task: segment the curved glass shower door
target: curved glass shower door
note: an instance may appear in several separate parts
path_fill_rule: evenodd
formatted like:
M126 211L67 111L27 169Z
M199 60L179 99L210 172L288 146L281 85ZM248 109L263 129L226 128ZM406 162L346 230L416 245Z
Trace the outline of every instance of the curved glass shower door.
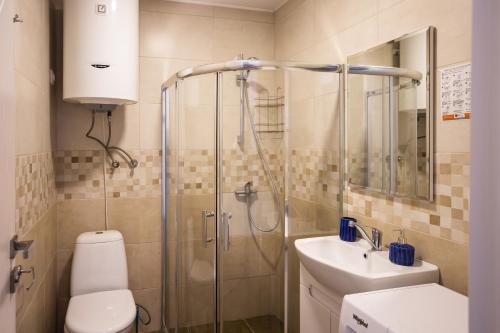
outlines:
M284 177L285 109L283 77L283 71L254 70L227 72L223 73L222 95L220 106L221 119L219 123L220 136L219 159L221 185L219 189L219 197L221 201L219 264L219 320L221 324L221 333L243 333L260 332L279 333L283 332L284 210Z
M176 322L180 332L186 331L193 332L216 332L216 298L217 210L216 195L215 141L216 125L216 76L213 74L185 79L177 83L177 101L176 108L178 132L176 178L176 219L174 235L175 251L175 287L172 293L176 295L176 302L172 304L177 310Z
M169 187L176 190L167 199L168 249L169 272L168 276L169 288L164 310L167 318L166 326L180 332L233 333L265 331L275 333L283 333L284 229L284 153L285 123L282 71L261 71L243 72L237 71L196 76L178 81L168 92L176 102L171 102L168 151Z
M298 332L299 261L293 246L294 239L335 233L342 195L339 184L338 113L338 65L284 64L252 59L205 65L180 71L163 85L164 138L163 195L163 288L162 313L164 332L213 333Z

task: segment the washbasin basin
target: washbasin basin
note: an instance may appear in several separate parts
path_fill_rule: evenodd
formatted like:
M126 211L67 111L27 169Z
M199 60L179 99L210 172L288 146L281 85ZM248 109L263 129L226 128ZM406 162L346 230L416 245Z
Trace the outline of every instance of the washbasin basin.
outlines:
M354 242L344 242L337 236L320 237L300 239L294 242L302 265L317 281L332 292L342 297L347 294L363 292L429 283L438 283L439 277L438 266L416 259L414 265L409 267L393 264L389 259L389 250L379 251L372 250L368 242L363 239L358 239Z

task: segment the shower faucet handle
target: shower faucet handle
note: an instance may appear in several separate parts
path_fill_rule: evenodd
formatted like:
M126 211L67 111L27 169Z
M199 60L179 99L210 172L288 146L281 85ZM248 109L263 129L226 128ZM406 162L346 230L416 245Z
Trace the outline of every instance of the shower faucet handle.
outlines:
M237 196L244 196L248 197L250 195L257 193L257 190L255 190L251 187L253 187L253 183L252 181L248 181L243 187L241 190L237 190L233 193Z

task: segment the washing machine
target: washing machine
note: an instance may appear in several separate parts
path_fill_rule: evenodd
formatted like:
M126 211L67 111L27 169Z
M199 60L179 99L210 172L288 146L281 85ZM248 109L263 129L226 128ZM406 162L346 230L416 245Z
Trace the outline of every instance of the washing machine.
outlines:
M437 284L428 284L348 295L343 298L341 311L339 333L468 333L468 298L451 290Z

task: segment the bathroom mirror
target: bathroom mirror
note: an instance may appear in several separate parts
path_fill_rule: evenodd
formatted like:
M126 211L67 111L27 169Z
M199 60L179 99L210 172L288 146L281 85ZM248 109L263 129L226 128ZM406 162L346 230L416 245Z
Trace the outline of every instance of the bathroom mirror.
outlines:
M435 28L428 28L406 35L363 52L348 57L347 61L350 68L347 83L346 134L346 151L348 184L353 190L357 187L396 196L433 200L433 129L434 107L434 42ZM392 75L393 69L386 71L384 67L389 67L419 72L421 76L419 80L403 75ZM383 69L370 71L370 75L355 71L356 65L364 65L368 68L374 68Z

